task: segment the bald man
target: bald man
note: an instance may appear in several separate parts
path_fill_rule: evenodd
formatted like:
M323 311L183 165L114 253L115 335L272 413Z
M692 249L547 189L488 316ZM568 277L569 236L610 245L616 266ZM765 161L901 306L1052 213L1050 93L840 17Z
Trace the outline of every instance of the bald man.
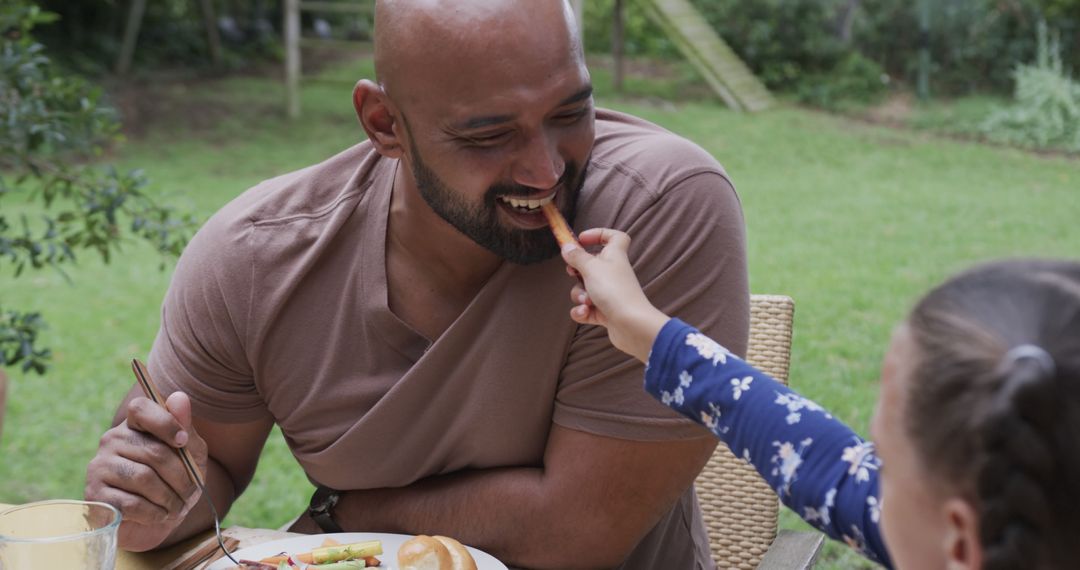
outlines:
M211 518L171 448L185 446L192 452L219 512L225 512L251 480L264 442L275 423L317 491L294 531L373 531L448 535L485 550L513 566L532 568L710 568L708 544L691 483L716 445L713 437L644 394L642 367L610 346L603 329L576 325L568 316L571 284L539 206L552 200L576 228L614 226L635 236L630 258L655 305L696 324L729 348L745 349L748 329L748 297L743 224L737 198L721 166L699 147L643 120L593 107L592 88L569 7L561 0L379 0L376 16L376 81L360 80L352 99L367 140L315 166L266 181L241 195L208 220L182 256L162 307L161 324L149 361L152 374L170 396L161 408L131 390L88 468L86 497L113 503L124 511L119 543L128 550L149 550L210 527Z

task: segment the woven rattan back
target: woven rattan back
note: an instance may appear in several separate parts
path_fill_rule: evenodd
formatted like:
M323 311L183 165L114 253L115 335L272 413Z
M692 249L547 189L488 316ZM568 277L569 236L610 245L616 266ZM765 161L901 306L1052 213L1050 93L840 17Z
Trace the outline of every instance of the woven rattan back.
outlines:
M709 537L713 558L719 568L755 569L777 534L778 500L773 491L768 487L755 470L736 458L724 445L719 445L696 481L695 485ZM747 361L776 379L786 383L789 369L794 308L793 300L787 296L753 295L751 299L751 324Z

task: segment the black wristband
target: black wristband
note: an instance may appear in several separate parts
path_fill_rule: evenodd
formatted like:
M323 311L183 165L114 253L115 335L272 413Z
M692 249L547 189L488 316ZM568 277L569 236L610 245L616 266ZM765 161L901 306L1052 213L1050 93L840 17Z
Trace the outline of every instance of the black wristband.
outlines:
M337 503L340 497L340 492L320 484L312 496L307 513L321 529L325 533L340 533L344 531L339 524L333 519L332 510Z

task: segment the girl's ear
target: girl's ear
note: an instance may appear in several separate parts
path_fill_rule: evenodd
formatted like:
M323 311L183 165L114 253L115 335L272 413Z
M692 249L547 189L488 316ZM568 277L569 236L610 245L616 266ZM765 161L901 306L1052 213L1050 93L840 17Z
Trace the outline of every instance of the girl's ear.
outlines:
M945 519L943 542L944 556L947 570L977 570L982 567L983 554L979 536L978 514L974 507L967 501L958 497L953 497L946 500L943 506L942 513Z
M400 158L402 154L402 143L397 132L397 113L382 87L367 79L358 82L354 88L353 95L354 107L359 120L369 139L379 153L389 158Z

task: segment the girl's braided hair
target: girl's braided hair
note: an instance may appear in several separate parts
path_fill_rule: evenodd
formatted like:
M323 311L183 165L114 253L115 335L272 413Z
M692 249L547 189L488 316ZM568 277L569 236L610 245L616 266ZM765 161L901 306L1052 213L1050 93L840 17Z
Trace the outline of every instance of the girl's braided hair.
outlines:
M986 570L1073 568L1080 539L1080 518L1074 513L1080 505L1080 263L1044 260L1013 260L979 266L952 279L930 292L918 303L907 322L918 354L909 386L905 422L921 460L934 477L969 499L979 513L979 531Z

